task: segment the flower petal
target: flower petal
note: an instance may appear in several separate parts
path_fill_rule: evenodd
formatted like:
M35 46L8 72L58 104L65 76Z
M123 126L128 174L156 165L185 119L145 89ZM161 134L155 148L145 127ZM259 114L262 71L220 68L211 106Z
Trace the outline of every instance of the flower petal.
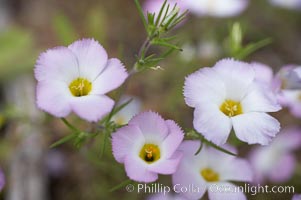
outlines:
M253 177L253 173L250 165L247 161L242 159L233 157L233 159L229 160L230 162L221 164L223 165L222 172L220 172L221 177L220 178L221 180L238 181L248 181L248 182L252 181Z
M4 174L2 170L0 168L0 192L1 192L6 183Z
M72 109L77 115L83 119L88 120L86 121L96 122L110 112L113 107L114 103L114 101L108 97L104 95L99 96L97 95L86 95L88 96L77 97L73 97L71 103Z
M113 58L108 60L107 65L103 71L99 74L93 82L93 87L91 93L92 94L104 94L120 86L125 80L128 76L128 75L125 68L121 62L117 59Z
M192 200L196 200L201 198L205 193L207 189L207 186L205 182L201 177L199 170L200 169L191 166L190 163L182 161L179 166L177 170L172 176L172 182L174 187L174 191L177 193L181 193L182 195L188 199ZM181 192L181 188L188 188L192 186L198 189L195 191L188 190L187 192Z
M204 135L206 139L218 145L224 144L226 141L230 133L232 126L230 118L225 115L219 110L218 106L212 103L208 103L204 104L201 104L197 106L194 112L194 117L193 124L195 129L203 135Z
M35 72L35 78L39 81L46 81L46 80L50 81L57 80L65 82L68 84L74 79L78 77L79 73L79 70L77 60L75 55L68 48L64 47L55 47L57 48L50 49L40 55L37 61L34 72Z
M105 50L98 42L93 39L84 39L76 41L75 42L68 46L68 47L76 56L78 60L78 63L80 71L79 77L86 78L92 82L104 69L107 63L108 57L108 56Z
M296 160L293 154L289 153L286 153L286 154L280 157L277 161L276 166L275 164L268 173L269 179L274 183L282 183L288 181L292 177L296 167Z
M166 158L170 158L174 153L179 146L182 141L183 141L184 135L183 131L181 129L174 121L170 120L166 120L166 122L168 129L169 134L168 135L164 140L162 144L163 151L165 152L164 155Z
M276 119L265 113L251 112L249 113L242 114L231 118L232 119L233 127L235 131L236 136L241 140L248 143L249 144L254 144L259 143L257 144L267 145L278 132L279 132L280 128L280 124Z
M162 161L156 161L159 163L154 163L150 165L148 169L153 172L163 174L172 174L175 172L182 157L182 153L180 151L176 151L171 158L167 159L164 159L163 157Z
M184 1L191 13L195 14L199 16L205 16L222 17L220 18L234 16L240 14L246 8L248 4L248 0L226 0L228 1L220 0L214 0L216 1L208 0L187 0L185 1Z
M196 107L196 105L200 104L205 101L206 102L214 102L217 104L221 104L223 101L225 97L225 86L216 72L210 68L203 68L195 72L187 77L186 77L185 81L184 92L185 100L186 104L192 107Z
M129 125L134 125L138 126L144 136L146 141L149 143L161 144L161 143L167 135L168 133L168 128L165 123L165 121L161 116L154 112L150 111L148 111L135 116L130 120Z
M258 84L253 84L248 93L243 99L241 102L243 110L244 113L253 112L275 112L280 110L281 106L278 104L276 96L273 92L268 90L268 88L264 88L262 87Z
M261 63L254 62L250 64L252 65L252 66L255 71L256 81L258 81L262 83L269 84L272 82L273 78L273 71L270 67L266 65Z
M71 94L68 87L66 83L60 81L56 81L52 80L54 81L42 81L38 82L37 87L36 95L37 101L37 105L40 109L49 113L57 117L66 117L71 111L70 103L71 95Z
M244 193L241 192L241 190L237 190L238 186L228 182L217 182L219 183L214 183L209 186L208 195L210 200L245 200L247 199Z
M125 158L128 154L137 154L138 156L141 147L144 143L144 137L143 135L137 126L132 125L128 125L121 128L116 131L112 136L112 148L113 154L115 158L118 162L123 163Z
M147 183L156 181L158 178L158 174L152 172L147 169L147 164L138 157L128 155L125 159L125 168L127 176L132 180L140 182L144 182Z
M220 61L215 64L214 69L218 73L224 82L225 83L226 93L226 98L229 99L236 101L240 101L245 95L248 91L249 86L253 84L250 84L254 81L255 77L255 71L251 65L247 63L242 62L231 59L224 59Z

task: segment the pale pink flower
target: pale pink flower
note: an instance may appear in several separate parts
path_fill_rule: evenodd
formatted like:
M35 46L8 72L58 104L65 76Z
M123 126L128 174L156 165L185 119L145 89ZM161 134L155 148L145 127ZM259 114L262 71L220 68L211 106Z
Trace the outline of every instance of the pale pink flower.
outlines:
M141 110L142 105L141 101L138 97L130 96L123 96L118 104L121 105L125 103L130 100L132 101L128 104L122 109L112 117L112 122L113 120L116 124L121 125L127 124L131 118L138 114Z
M0 193L2 191L5 185L5 177L3 172L1 168L0 171Z
M179 184L182 187L189 187L194 189L180 194L190 200L199 199L208 191L209 199L212 200L245 200L246 197L240 190L235 193L217 191L217 186L226 188L227 187L234 189L235 185L229 181L239 181L248 182L252 180L252 171L250 165L246 160L229 155L210 147L204 146L199 154L195 155L195 153L198 149L200 145L200 141L185 141L180 145L179 150L183 152L183 157L177 170L172 176L173 185ZM232 150L233 153L233 147L225 147Z
M269 146L263 146L255 148L251 151L249 157L255 173L254 182L257 183L261 183L266 180L279 183L287 181L291 178L294 172L296 165L296 159L294 155L293 156L293 151L300 148L301 144L301 130L298 128L289 128L281 131L278 135L272 142Z
M244 11L247 7L249 2L248 0L183 0L183 3L188 10L193 14L194 14L198 16L203 16L222 17L230 17L235 16L239 14Z
M288 9L301 9L301 0L269 0L271 4L276 5L274 6L282 7Z
M186 104L194 108L194 118L193 122L194 128L208 140L218 145L225 143L233 126L236 136L241 140L250 144L258 143L264 145L268 144L279 131L280 125L276 119L267 114L267 112L275 112L281 109L276 99L276 94L268 87L264 87L256 78L255 70L251 64L246 63L229 59L223 59L217 63L213 68L203 68L188 76L185 81L184 93Z
M158 174L171 174L175 172L182 155L177 149L183 139L184 134L179 126L173 120L165 120L155 112L145 112L135 116L129 121L128 125L117 130L112 136L112 148L114 157L119 163L123 163L125 166L125 170L128 177L133 180L140 182L152 182L158 180Z
M301 116L301 67L299 66L293 65L289 65L281 68L275 77L273 83L275 87L278 92L278 99L281 104L282 105L289 108L290 112L295 116L300 118Z
M66 47L58 47L48 50L40 55L35 67L35 77L38 81L37 86L37 106L41 109L57 117L65 117L72 112L76 113L80 117L88 121L96 121L100 119L105 115L110 112L115 102L105 94L118 87L124 82L128 75L122 63L116 58L109 59L105 50L98 42L93 39L83 39L77 41Z

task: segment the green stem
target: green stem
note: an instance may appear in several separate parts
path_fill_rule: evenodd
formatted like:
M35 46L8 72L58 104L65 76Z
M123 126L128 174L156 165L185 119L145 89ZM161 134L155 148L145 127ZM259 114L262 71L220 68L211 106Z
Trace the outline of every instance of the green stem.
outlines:
M61 119L67 127L73 131L74 132L78 132L76 133L81 132L80 130L75 127L64 118L61 118Z
M133 181L129 179L127 180L126 180L122 182L116 186L110 189L109 192L113 192L119 189L120 189L125 186L132 182Z
M109 135L109 131L107 130L105 130L104 134L104 138L101 152L100 157L101 158L105 157L104 156L107 144L107 142Z

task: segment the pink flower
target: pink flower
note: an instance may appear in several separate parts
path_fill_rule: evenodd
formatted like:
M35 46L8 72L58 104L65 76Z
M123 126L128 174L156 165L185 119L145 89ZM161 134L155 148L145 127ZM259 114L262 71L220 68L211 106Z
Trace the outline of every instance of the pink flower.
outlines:
M122 63L116 58L109 59L105 50L98 42L93 39L83 39L77 41L66 47L58 47L48 50L40 55L35 67L35 77L38 81L36 94L37 102L37 106L41 109L57 117L65 117L72 112L76 113L80 117L88 121L97 121L110 112L115 102L104 94L118 87L124 82L128 75Z
M294 200L301 200L301 194L294 194L293 198L291 199Z
M146 0L143 6L144 11L147 12L152 13L156 13L156 17L160 11L161 8L164 2L164 0ZM167 4L171 4L170 5L169 11L171 11L174 5L177 4L177 7L183 11L184 11L184 6L183 8L184 2L183 0L168 0L167 3ZM165 8L167 7L166 5ZM165 10L166 12L166 9Z
M248 5L248 0L183 0L183 3L190 12L198 16L202 16L223 17L230 17L235 16L239 14L245 10Z
M271 4L275 5L276 6L285 8L290 9L301 9L301 0L269 0Z
M282 105L289 108L290 112L295 116L300 118L301 116L301 68L300 66L292 65L288 65L283 67L282 67L276 75L274 79L274 84L278 93L278 99L281 105Z
M294 172L296 163L296 160L292 152L300 147L301 143L301 130L296 128L291 128L287 129L284 129L274 140L269 146L263 147L258 147L254 149L250 152L250 160L255 172L255 177L254 179L255 183L261 183L266 180L279 183L284 182L289 180Z
M0 193L2 191L4 186L5 186L5 177L3 172L0 168Z
M119 105L121 105L125 103L130 100L132 101L128 104L122 109L112 117L112 122L113 120L116 124L121 125L127 124L132 117L136 115L140 112L142 106L142 102L141 101L138 97L130 96L123 96L120 100Z
M256 78L255 70L251 64L246 63L229 59L223 59L217 63L213 68L203 68L188 76L185 81L184 93L186 104L194 108L194 117L193 124L195 129L203 135L208 140L218 145L224 144L228 137L232 128L239 139L250 144L258 143L264 145L268 144L279 131L280 125L276 119L267 114L267 112L275 112L281 109L277 102L275 93L268 87L264 87Z
M169 193L162 193L154 194L148 197L147 200L189 200L184 197L178 194L172 194L171 192Z
M240 190L237 193L221 192L216 191L216 186L233 189L236 186L228 181L252 181L252 172L249 163L245 160L224 153L210 147L204 146L199 154L194 155L200 145L200 141L184 141L179 148L183 153L183 158L176 172L172 176L173 185L179 185L182 187L193 187L196 189L180 193L189 200L200 199L208 190L209 199L212 200L246 199L245 195Z
M171 174L175 172L182 155L177 149L183 139L184 134L178 125L173 120L165 120L160 116L153 112L145 112L136 116L129 121L128 125L117 130L112 136L112 144L113 154L116 160L120 163L124 163L127 176L131 179L140 182L152 182L158 179L158 174Z

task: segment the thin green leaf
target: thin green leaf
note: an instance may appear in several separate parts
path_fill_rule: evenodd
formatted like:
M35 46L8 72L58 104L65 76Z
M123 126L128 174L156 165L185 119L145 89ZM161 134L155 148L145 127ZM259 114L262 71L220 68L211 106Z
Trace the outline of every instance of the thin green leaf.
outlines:
M169 27L169 29L173 29L174 27L185 19L189 11L187 9L185 12L181 14L178 18L174 20L173 24Z
M50 144L50 148L54 148L60 145L72 140L77 137L78 133L76 132L72 133L74 134L70 134L62 138L51 145Z
M110 119L111 120L112 117L125 107L133 100L132 98L130 99L124 103L118 106L113 108L113 109L109 115L107 121L108 123Z
M115 186L109 190L109 192L113 192L122 188L131 183L132 183L132 180L128 179L129 180L126 180L116 186Z
M148 20L148 24L150 25L154 25L155 13L147 13Z
M167 16L166 21L165 20L163 24L162 25L166 28L164 29L168 30L170 29L170 25L174 22L174 20L178 15L178 10L172 10L172 12Z
M201 151L203 147L203 143L204 144L201 140L200 142L200 145L198 149L194 155L198 155Z
M155 26L158 26L159 23L164 9L166 5L167 1L168 0L165 0L159 12L157 19L156 18Z
M201 140L203 140L201 141L208 145L220 151L233 156L237 156L236 154L229 151L219 146L218 146L215 144L207 140L202 136Z
M176 50L182 51L183 50L179 47L173 44L171 44L167 42L160 40L156 40L152 41L152 44L156 45L163 46L175 49Z
M235 56L236 58L241 60L245 58L251 54L259 49L264 47L270 44L271 42L272 44L272 40L271 38L267 38L265 39L264 39L255 43L250 44L242 50L241 51L237 56Z
M100 156L100 158L104 158L103 157L105 153L107 143L109 135L110 134L108 130L105 130L104 133L104 138L101 151Z
M170 5L168 3L167 6L164 16L161 21L159 25L160 26L162 26L162 24L165 20L168 14Z
M147 27L147 22L144 15L143 10L139 2L139 0L134 0L140 16L142 20L143 24L145 28L146 31L147 29L148 25Z
M61 118L61 119L67 127L73 131L74 132L80 133L79 132L81 131L75 127L64 118Z

